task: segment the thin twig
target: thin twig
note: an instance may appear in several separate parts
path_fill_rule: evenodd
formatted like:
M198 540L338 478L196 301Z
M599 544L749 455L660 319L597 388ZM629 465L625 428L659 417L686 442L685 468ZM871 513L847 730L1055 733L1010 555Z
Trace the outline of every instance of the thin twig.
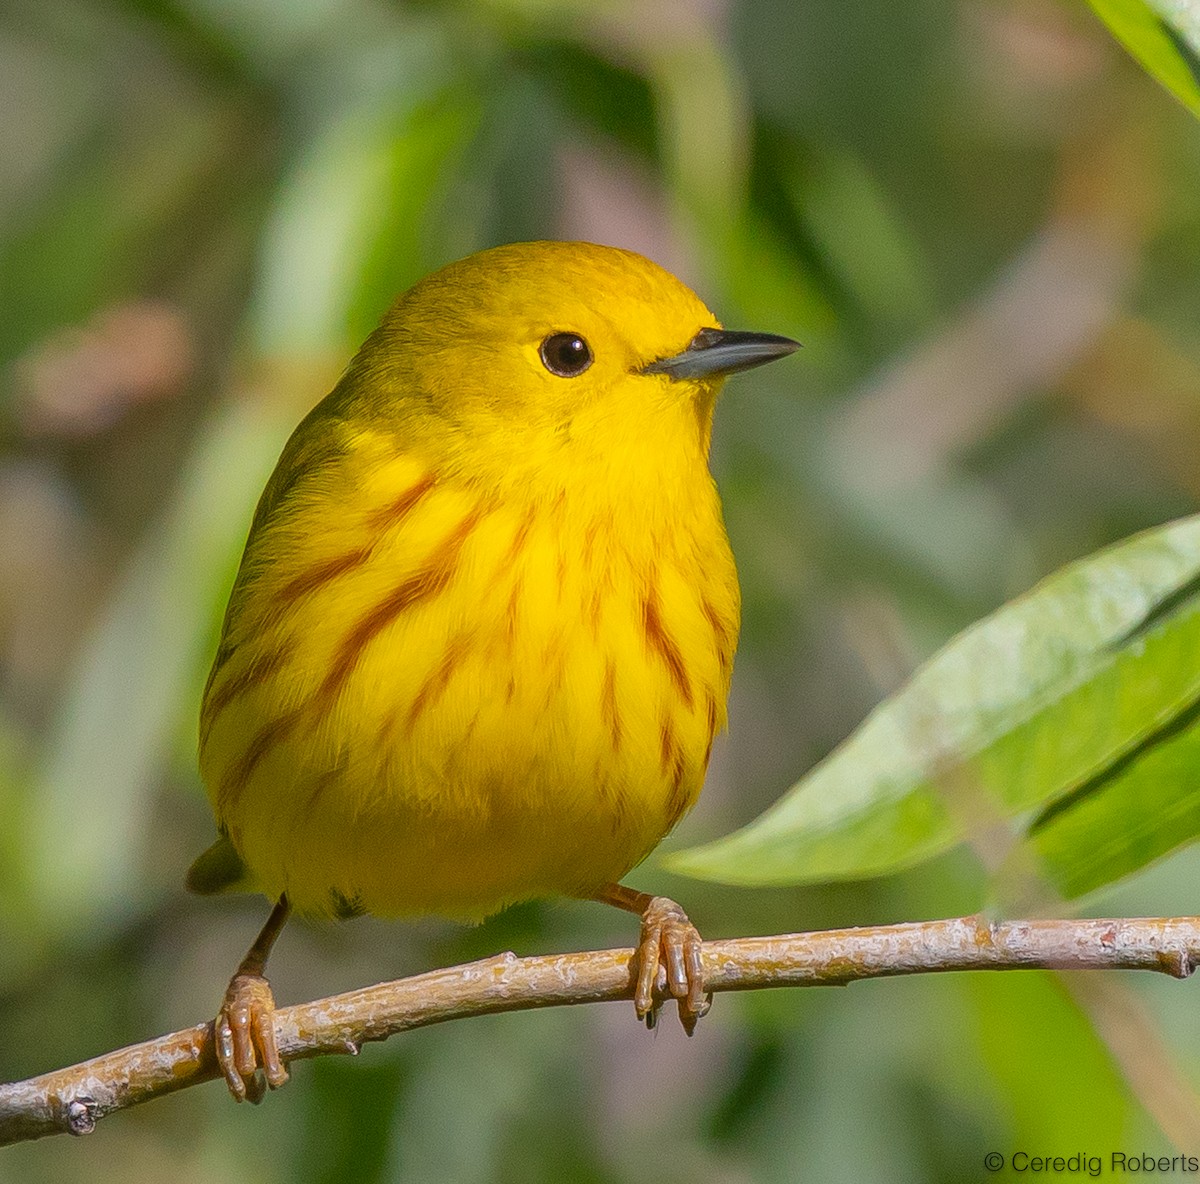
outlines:
M703 948L706 988L713 992L792 986L843 985L857 980L931 972L1041 968L1062 970L1145 969L1185 979L1200 960L1200 918L996 921L972 917L909 924L706 942ZM633 950L622 949L520 958L510 953L278 1010L275 1017L278 1048L286 1061L337 1053L357 1053L361 1045L414 1028L470 1016L551 1006L630 999L634 988ZM218 1077L210 1021L22 1082L0 1085L0 1145L62 1132L87 1134L109 1113Z

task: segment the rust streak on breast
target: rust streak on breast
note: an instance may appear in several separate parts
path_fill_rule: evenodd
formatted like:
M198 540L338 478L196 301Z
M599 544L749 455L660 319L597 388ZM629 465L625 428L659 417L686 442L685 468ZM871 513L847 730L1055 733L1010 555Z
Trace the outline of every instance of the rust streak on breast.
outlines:
M667 631L662 619L657 590L653 586L643 601L643 628L649 648L661 658L685 705L690 709L693 705L693 694L681 652Z
M290 653L291 646L286 644L256 657L240 672L230 676L217 687L211 690L204 700L201 715L201 745L205 744L216 719L225 708L237 698L258 686L281 668Z
M359 548L327 559L304 570L278 588L273 597L278 604L288 605L344 574L366 563L371 553L371 545L367 544Z
M707 769L711 756L713 744L717 730L717 704L716 697L711 688L706 688L706 711L707 739L702 768Z
M731 660L734 647L734 638L715 608L708 599L704 598L702 602L702 609L713 631L715 648L723 673L728 674L731 664Z
M295 576L277 591L275 598L280 604L289 604L329 582L365 564L372 554L379 532L398 526L437 483L433 475L426 475L388 504L370 513L367 522L373 537L360 547L322 561Z
M222 780L218 797L219 814L224 817L235 808L242 792L257 766L274 747L283 742L299 722L304 712L301 708L277 717L261 727L242 756L231 766Z
M613 752L618 752L621 746L622 729L616 693L616 664L613 658L609 657L605 666L605 672L601 689L601 711L610 735Z
M407 715L406 730L409 735L424 711L434 703L439 695L445 691L455 671L462 663L470 651L470 637L464 632L451 639L440 661L426 678L415 697Z
M330 669L318 693L318 698L327 701L335 697L343 684L355 668L367 644L408 609L439 594L452 580L463 545L483 515L481 505L467 515L443 542L424 568L398 585L360 620L341 643Z
M434 474L427 474L398 496L390 503L374 511L369 518L369 526L376 530L393 528L403 522L419 503L438 483Z

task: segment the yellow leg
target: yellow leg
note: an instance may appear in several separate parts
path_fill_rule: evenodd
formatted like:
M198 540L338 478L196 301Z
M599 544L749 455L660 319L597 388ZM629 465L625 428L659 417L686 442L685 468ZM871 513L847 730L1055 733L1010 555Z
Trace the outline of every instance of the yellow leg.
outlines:
M656 1021L656 1008L653 995L661 972L663 984L677 1001L681 1023L689 1036L711 1005L711 996L705 994L701 951L702 939L682 908L669 898L640 893L619 884L605 885L593 899L641 916L641 931L637 956L638 977L634 998L637 1015L652 1028Z
M288 1080L288 1074L278 1054L273 1025L274 999L264 972L267 958L290 912L286 897L281 897L258 936L230 981L223 1003L214 1025L214 1039L218 1061L231 1094L238 1101L261 1102L267 1087L278 1088Z

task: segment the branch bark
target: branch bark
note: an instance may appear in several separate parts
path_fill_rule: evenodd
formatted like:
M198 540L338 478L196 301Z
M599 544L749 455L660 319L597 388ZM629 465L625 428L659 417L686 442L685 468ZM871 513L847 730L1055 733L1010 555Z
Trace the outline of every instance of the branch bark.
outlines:
M908 924L705 942L703 952L706 987L715 992L794 986L842 985L859 980L932 972L1040 968L1060 970L1143 969L1186 978L1200 961L1200 917L989 922L979 916ZM285 1062L334 1053L357 1053L363 1043L381 1040L410 1029L474 1015L632 998L636 975L630 948L522 958L510 953L277 1010L275 1018L278 1047ZM219 1077L210 1021L21 1082L0 1085L0 1146L56 1133L87 1134L107 1114Z

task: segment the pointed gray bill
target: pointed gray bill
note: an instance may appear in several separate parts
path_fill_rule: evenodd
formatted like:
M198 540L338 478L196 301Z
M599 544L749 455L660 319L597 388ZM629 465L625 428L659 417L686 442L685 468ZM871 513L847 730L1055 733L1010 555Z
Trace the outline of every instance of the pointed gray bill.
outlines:
M672 357L659 359L644 367L641 374L663 374L674 379L692 379L710 376L722 376L752 368L792 354L801 344L789 338L773 334L706 328L697 333L685 351Z

